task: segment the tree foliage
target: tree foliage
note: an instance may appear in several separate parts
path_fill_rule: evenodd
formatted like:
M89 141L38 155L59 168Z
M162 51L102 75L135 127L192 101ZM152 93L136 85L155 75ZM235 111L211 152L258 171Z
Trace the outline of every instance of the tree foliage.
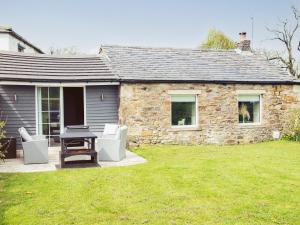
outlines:
M221 31L214 29L210 29L208 32L208 34L206 40L201 44L201 48L208 49L234 49L236 48L236 44L232 39L227 36Z
M3 118L2 113L0 115L0 140L4 138L5 138L5 131L4 129L6 122ZM4 152L5 154L5 150L1 144L0 142L0 160L3 160L5 157Z
M288 70L290 74L298 78L300 77L299 65L294 55L295 51L300 50L300 40L297 47L294 46L295 42L294 38L299 30L300 22L300 11L293 6L290 8L292 9L293 21L289 21L288 19L281 20L277 28L267 28L268 31L272 33L273 37L272 36L271 40L275 40L281 42L285 50L282 52L274 51L276 52L269 56L268 57L269 60L275 60L279 62L282 67Z
M300 141L300 108L296 109L294 109L289 112L289 117L287 123L287 124L283 132L285 140L286 139Z

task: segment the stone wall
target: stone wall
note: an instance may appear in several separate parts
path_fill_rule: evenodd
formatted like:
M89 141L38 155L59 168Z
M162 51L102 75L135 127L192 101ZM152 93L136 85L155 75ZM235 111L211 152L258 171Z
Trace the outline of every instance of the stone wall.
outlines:
M254 85L232 84L162 84L122 84L120 90L120 99L119 116L121 124L126 124L129 128L129 140L131 145L165 143L190 144L233 144L258 142L271 139L273 130L282 130L284 125L289 109L298 107L298 93L295 92L296 88L291 85ZM170 90L199 90L200 94L197 95L198 121L197 128L171 128L171 97L169 93ZM238 112L237 91L241 90L262 90L265 92L262 96L262 120L260 125L238 124Z

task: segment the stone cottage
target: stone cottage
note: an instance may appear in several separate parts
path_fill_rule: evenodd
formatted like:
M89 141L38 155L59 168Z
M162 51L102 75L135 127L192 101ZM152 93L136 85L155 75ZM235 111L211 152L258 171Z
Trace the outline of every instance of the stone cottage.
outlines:
M278 66L270 64L263 55L257 54L250 51L250 41L243 39L236 50L213 50L129 47L115 46L103 46L101 54L106 55L108 64L111 70L120 77L119 122L129 126L130 142L134 144L176 143L193 144L228 144L251 143L272 139L274 133L281 131L286 123L289 110L298 106L299 100L299 92L298 81Z

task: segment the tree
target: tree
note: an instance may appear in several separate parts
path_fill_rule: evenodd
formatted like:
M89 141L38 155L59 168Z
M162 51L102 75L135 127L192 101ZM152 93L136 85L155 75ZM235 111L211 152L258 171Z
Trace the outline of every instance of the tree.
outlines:
M284 68L288 70L290 74L298 78L300 77L300 73L299 71L298 64L294 56L294 52L296 51L296 48L294 48L294 39L295 35L299 29L300 16L300 12L293 6L291 7L293 16L294 22L288 21L287 19L283 20L281 20L279 26L278 24L278 28L273 29L267 28L267 30L273 34L273 38L271 38L271 40L275 40L281 42L283 45L285 50L282 52L274 51L276 52L267 58L270 60L277 60L282 66ZM300 41L299 43L298 49L300 52Z
M210 29L208 32L208 34L206 40L201 44L201 48L208 49L234 49L236 48L236 44L232 39L228 37L221 31L214 29Z
M71 47L58 48L54 47L50 47L49 52L52 55L76 55L81 54L75 46L69 46Z

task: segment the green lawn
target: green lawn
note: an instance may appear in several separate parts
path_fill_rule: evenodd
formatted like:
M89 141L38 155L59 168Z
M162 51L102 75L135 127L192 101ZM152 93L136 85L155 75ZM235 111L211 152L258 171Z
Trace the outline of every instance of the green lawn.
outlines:
M51 172L24 174L0 174L0 224L10 224L23 225L32 224L36 225L51 224L150 224L252 224L300 224L300 144L289 142L270 142L261 144L230 146L148 146L134 150L147 159L149 163L130 167L112 168L69 169Z

